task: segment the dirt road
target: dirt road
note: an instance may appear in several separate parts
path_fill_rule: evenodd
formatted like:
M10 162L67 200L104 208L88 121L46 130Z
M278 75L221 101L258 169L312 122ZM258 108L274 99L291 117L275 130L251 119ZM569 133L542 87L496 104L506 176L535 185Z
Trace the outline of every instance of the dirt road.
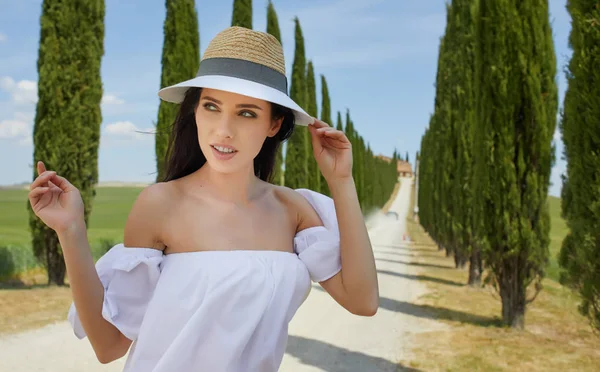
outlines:
M417 281L410 265L410 244L403 238L405 231L405 218L409 212L410 190L413 179L401 179L401 186L390 210L396 212L399 218L376 215L369 222L369 232L376 257L381 299L379 312L373 317L358 317L347 312L317 285L313 286L311 293L290 324L290 335L286 353L280 370L297 372L336 371L360 372L379 371L412 371L401 362L410 358L411 334L441 326L436 322L419 313L419 308L410 304L425 291L424 285ZM106 366L98 363L87 340L76 339L69 324L64 321L37 330L4 337L0 336L0 371L26 372L40 371L81 372L122 371L125 357Z

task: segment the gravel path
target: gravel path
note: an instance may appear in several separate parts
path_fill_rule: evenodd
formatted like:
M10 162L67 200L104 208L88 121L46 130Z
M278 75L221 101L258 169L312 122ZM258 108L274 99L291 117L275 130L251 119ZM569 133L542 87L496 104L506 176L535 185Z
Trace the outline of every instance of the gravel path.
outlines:
M410 336L416 333L441 326L420 312L419 308L411 305L414 300L425 292L425 286L414 279L412 267L403 263L409 261L410 244L402 238L405 232L405 218L408 214L412 179L401 179L401 186L390 210L398 213L399 218L380 216L371 217L369 232L376 256L381 300L380 309L374 317L358 317L347 312L318 286L313 286L311 293L290 324L290 335L286 353L280 370L297 372L336 371L362 372L375 371L413 371L400 362L410 358ZM0 370L18 372L48 371L73 372L121 371L124 365L125 357L107 365L98 363L87 339L79 341L73 334L68 322L60 322L36 330L8 336L0 336Z

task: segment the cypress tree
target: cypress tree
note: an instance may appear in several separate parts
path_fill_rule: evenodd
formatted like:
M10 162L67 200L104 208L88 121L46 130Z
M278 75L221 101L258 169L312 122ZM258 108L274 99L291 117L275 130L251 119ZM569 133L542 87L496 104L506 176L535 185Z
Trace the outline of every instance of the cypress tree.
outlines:
M321 107L321 120L325 122L331 126L333 126L331 115L330 100L328 88L326 80L324 76L325 75L321 75L321 87L322 92L321 96L322 100Z
M325 75L321 75L321 88L322 92L321 97L322 101L321 106L321 120L333 127L333 124L331 116L330 100L328 88L326 80L324 76ZM319 170L320 186L320 192L326 195L330 196L330 191L326 181Z
M460 48L464 48L461 44L461 32L465 22L458 17L462 0L456 0L448 10L448 24L446 38L449 54L447 58L447 80L448 88L446 99L449 103L448 121L445 125L445 151L443 168L444 180L444 196L446 205L444 244L453 253L456 267L463 268L466 264L468 257L468 253L465 246L459 243L462 227L460 216L463 206L457 197L461 194L461 185L464 181L457 178L458 171L457 166L459 138L461 134L460 129L464 119L461 115L461 105L465 98L460 95L462 88L458 76L464 72L464 67L461 60L462 54L455 52Z
M504 322L512 327L523 328L526 304L533 299L526 299L526 289L533 282L539 290L548 258L549 233L550 223L547 201L550 173L553 160L552 139L556 125L557 93L555 82L556 64L547 1L528 1L517 2L480 2L479 6L476 67L476 94L478 98L475 137L479 143L476 147L474 179L478 180L475 192L481 223L478 234L486 242L483 248L484 260L490 268L498 287L502 303L502 314Z
M363 137L359 135L357 139L357 153L356 162L353 166L358 168L357 171L358 178L355 181L358 187L357 192L358 190L359 199L364 212L366 210L366 196L365 198L366 190L365 170L366 156L365 154L366 150L365 143Z
M336 129L341 131L345 131L343 127L341 114L338 110L337 115L337 120Z
M269 0L267 11L267 28L266 32L272 35L282 44L281 38L280 29L278 22L278 18L274 7L271 0Z
M267 28L266 32L272 35L281 43L281 38L277 15L273 5L271 1L269 1L267 9ZM279 185L284 185L284 173L282 168L284 160L283 157L283 146L280 146L278 150L277 150L273 174L272 177L273 183Z
M309 186L308 179L308 158L309 160L307 137L307 128L301 127L296 127L287 144L285 162L285 186L292 188L305 188ZM292 77L290 89L290 96L300 107L306 107L306 61L305 56L304 41L299 20L296 16L295 21L295 52L292 70Z
M423 149L423 153L430 157L426 174L420 181L419 190L428 195L429 201L420 204L428 207L424 212L422 222L438 246L440 250L445 249L447 257L455 252L450 237L450 205L451 199L449 187L451 169L447 169L451 166L450 158L451 108L450 103L451 85L451 56L453 52L450 47L450 40L449 29L451 25L450 15L451 7L447 4L447 14L446 31L440 42L436 80L436 90L434 112L430 120L427 142L428 150Z
M233 7L232 21L231 26L238 26L247 28L252 29L252 0L234 0Z
M68 179L80 192L84 205L84 218L87 225L98 178L98 152L101 120L102 121L100 104L103 93L100 71L102 57L104 53L104 28L105 4L103 0L82 0L76 3L56 0L45 0L42 5L40 41L37 65L38 75L38 98L33 131L34 153L33 181L37 176L37 161L43 161L47 168ZM64 285L66 268L57 235L37 218L27 202L34 254L47 269L48 284Z
M455 132L455 160L453 192L455 206L453 218L455 230L455 244L462 257L469 260L469 272L468 285L477 286L481 285L482 262L479 248L473 244L472 226L473 222L472 177L472 138L475 105L473 91L474 86L475 22L474 14L478 1L466 0L454 0L452 8L452 22L456 30L455 34L454 47L457 62L453 67L454 84L455 88L452 98L452 108Z
M600 8L597 0L568 0L567 8L572 18L572 27L569 39L569 43L573 52L567 71L568 88L565 95L562 119L560 126L564 143L564 156L568 164L562 192L562 215L566 220L569 232L562 245L558 263L563 269L560 282L578 290L581 300L579 311L590 319L592 326L600 330L600 204L600 160L597 153L600 148L600 68Z
M164 38L162 56L161 88L192 78L196 75L200 61L198 20L194 0L166 0L166 15L164 23ZM163 181L165 174L165 162L170 130L178 109L178 105L160 100L159 106L155 145L157 168L157 182Z
M307 96L306 109L308 114L315 118L318 117L315 76L312 61L308 61L306 83ZM308 150L307 152L308 156L308 170L309 174L308 176L309 188L317 192L321 192L320 188L321 174L313 154L313 152L310 132L306 131Z

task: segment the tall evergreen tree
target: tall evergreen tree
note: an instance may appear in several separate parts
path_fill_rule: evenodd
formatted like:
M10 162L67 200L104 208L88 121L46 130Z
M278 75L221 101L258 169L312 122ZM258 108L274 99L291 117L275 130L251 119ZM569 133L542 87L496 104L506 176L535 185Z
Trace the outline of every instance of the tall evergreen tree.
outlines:
M194 77L200 63L198 19L194 0L166 0L166 15L164 23L164 38L162 54L162 70L160 87L163 88ZM157 183L165 178L165 162L170 130L178 109L178 105L160 100L156 130L155 148L157 168Z
M104 0L82 0L76 3L57 0L45 0L42 4L40 41L37 65L38 75L38 99L33 132L34 154L33 181L37 176L37 161L43 161L47 168L68 179L80 192L84 205L84 218L87 225L98 178L98 153L101 119L100 103L103 93L100 71L102 57L104 53L104 28L105 6ZM46 266L49 284L64 285L66 268L57 235L37 218L27 202L34 255Z
M475 98L473 94L474 85L475 25L475 19L478 1L468 0L454 0L452 8L452 20L454 31L454 47L456 59L453 69L455 92L452 96L452 111L455 130L455 153L454 184L452 185L455 205L453 220L455 245L462 258L469 260L469 271L468 284L474 286L481 285L482 263L479 247L473 244L472 226L473 222L472 177L472 137L474 121Z
M327 83L324 75L321 75L321 97L322 101L321 106L321 120L333 127L333 124L331 116L330 98ZM330 196L330 191L326 181L321 172L319 172L320 182L320 192L326 195Z
M272 35L282 44L280 30L278 22L277 14L271 1L269 0L267 11L267 28L266 32ZM284 173L282 167L284 163L283 154L283 146L280 146L278 150L277 150L273 174L272 177L272 183L279 185L284 185Z
M578 291L582 301L578 310L590 319L592 325L600 331L600 162L598 151L600 144L600 68L600 7L597 0L568 0L567 8L572 18L572 27L569 39L569 43L573 52L567 71L568 88L565 95L562 119L560 127L564 143L564 155L568 164L562 192L562 212L570 232L563 242L559 258L559 262L564 271L561 275L561 282L570 286Z
M345 131L343 126L342 121L341 113L338 110L337 115L337 120L336 129L341 131Z
M325 122L331 126L333 125L331 114L330 100L328 86L324 75L321 75L321 93L322 91L321 97L322 101L321 106L321 120Z
M357 167L357 179L355 179L356 184L360 202L363 209L366 213L366 183L365 177L366 151L365 143L363 137L359 135L356 142L357 146L357 152L356 163L353 162L353 167Z
M466 97L461 97L462 89L458 76L464 72L465 68L462 64L461 53L457 53L458 48L464 48L461 44L461 33L466 21L459 17L460 6L470 6L464 3L464 0L455 0L448 9L448 18L445 39L447 46L448 54L446 60L446 83L448 87L445 98L448 102L447 121L444 125L444 164L441 163L444 183L443 194L446 209L443 240L446 247L453 253L456 267L461 268L465 266L468 259L468 253L465 246L459 243L462 229L459 216L464 209L457 196L461 195L463 179L458 179L457 174L462 170L457 170L458 150L459 140L464 119L461 112L461 106Z
M292 188L305 188L309 186L308 169L309 149L307 141L307 128L303 127L296 127L286 146L285 169L285 186ZM295 21L295 52L292 70L292 77L290 89L290 96L300 107L306 107L306 64L304 40L299 20L296 16Z
M267 28L266 32L272 35L282 44L281 37L280 28L278 22L278 18L275 9L271 0L269 0L267 10Z
M238 26L247 28L252 29L252 0L234 0L233 7L232 21L231 26Z
M476 95L478 99L475 135L479 143L476 147L474 180L478 180L474 193L481 224L477 235L486 242L483 250L484 260L493 273L502 301L502 313L504 322L512 327L523 328L526 305L531 299L526 299L526 290L532 282L539 288L548 259L549 232L550 224L547 201L550 173L553 160L552 139L556 124L557 102L557 90L555 82L556 64L547 0L516 2L481 1L479 5L476 68Z
M306 80L307 99L306 106L307 113L313 117L318 117L318 110L316 94L316 86L314 69L312 61L308 61ZM321 192L321 173L314 157L313 152L310 132L306 130L306 142L308 145L308 168L309 176L308 174L309 188L314 191Z

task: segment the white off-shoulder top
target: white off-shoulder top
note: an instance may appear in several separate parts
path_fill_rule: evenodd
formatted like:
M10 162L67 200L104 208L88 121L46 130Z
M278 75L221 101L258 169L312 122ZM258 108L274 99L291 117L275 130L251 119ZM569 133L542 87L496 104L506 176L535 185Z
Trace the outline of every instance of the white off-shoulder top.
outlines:
M164 255L162 251L141 247L125 247L121 244L116 245L97 261L96 269L105 289L102 316L133 341L123 371L136 372L208 371L215 372L277 371L283 358L288 336L288 324L309 293L312 281L319 282L329 279L341 270L338 224L333 200L325 195L306 189L297 189L309 202L319 215L324 225L301 230L293 239L294 253L268 250L199 251ZM72 303L67 317L79 339L86 337L75 307Z

